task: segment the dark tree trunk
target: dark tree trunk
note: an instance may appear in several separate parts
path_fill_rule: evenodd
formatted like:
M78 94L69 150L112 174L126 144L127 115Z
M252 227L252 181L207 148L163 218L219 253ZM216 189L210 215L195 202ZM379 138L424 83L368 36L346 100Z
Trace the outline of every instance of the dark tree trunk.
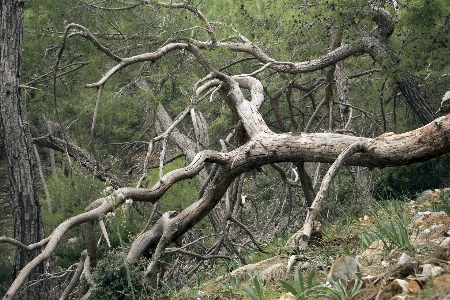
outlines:
M405 98L415 114L419 119L423 125L427 124L438 117L437 112L436 114L437 109L432 106L413 78L413 75L405 72L402 75L398 81L397 80L398 87L402 94Z
M1 128L8 160L10 187L10 194L13 204L14 238L27 245L40 241L43 237L43 230L40 215L40 207L35 182L35 160L25 100L21 98L19 93L23 21L23 1L2 0L0 13L1 17L2 38L0 46L0 108ZM37 255L37 251L27 252L17 249L12 277L15 278L21 269L33 258ZM42 264L35 272L30 275L29 279L34 279L43 268ZM23 298L30 298L26 294Z

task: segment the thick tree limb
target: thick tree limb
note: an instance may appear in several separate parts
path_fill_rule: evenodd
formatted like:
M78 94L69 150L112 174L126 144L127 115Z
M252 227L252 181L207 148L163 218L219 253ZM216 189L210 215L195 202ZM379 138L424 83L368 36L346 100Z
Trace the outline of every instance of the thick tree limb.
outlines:
M87 39L100 51L117 62L120 62L122 59L118 56L113 53L107 48L102 45L101 44L90 32L87 28L81 25L73 23L70 23L65 29L65 31L63 45L61 48L60 53L61 54L64 49L66 38L71 36L78 35L79 35ZM80 31L69 34L70 29L76 29L80 30Z
M227 154L218 154L212 151L203 151L196 156L191 164L186 167L168 173L150 189L122 188L117 190L111 195L107 197L98 199L89 206L89 211L70 218L59 225L50 236L46 247L39 255L23 268L15 280L10 287L3 299L13 299L20 288L25 282L27 277L34 268L51 256L61 238L69 229L81 224L90 222L101 219L107 213L111 211L116 207L122 205L126 199L132 199L136 201L156 202L175 182L195 176L204 166L205 162L209 160L221 163L226 162Z
M104 182L109 182L115 189L126 186L121 180L117 178L113 171L102 166L85 150L71 143L51 135L47 135L33 139L33 143L40 146L45 147L65 153L71 156L90 172L97 178Z
M195 157L196 153L195 144L190 138L180 132L177 128L173 128L168 135L170 139L174 141L183 152L186 156L187 160L191 160ZM173 121L161 103L159 103L157 107L156 114L156 119L158 123L157 130L166 131L167 129L172 127Z
M298 245L300 250L304 250L307 246L313 232L313 226L319 212L322 203L326 196L326 193L330 184L338 173L341 167L346 161L349 157L356 153L365 151L366 146L366 142L362 141L361 142L357 142L351 145L341 153L334 163L333 163L324 177L320 188L312 204L308 209L308 213L303 227L295 236L295 244Z
M75 288L81 276L84 269L84 266L85 260L87 256L87 251L83 251L81 255L80 261L77 264L77 268L69 283L62 294L60 298L60 300L67 300L70 294Z
M59 226L52 235L40 259L49 254L62 234L69 228L77 224L101 219L105 213L120 205L128 198L138 201L156 202L173 183L196 175L202 170L207 161L220 163L217 170L204 188L200 199L178 214L170 213L166 215L149 231L143 234L133 243L128 256L130 260L136 259L143 255L148 248L156 248L152 262L147 271L155 275L159 258L168 244L183 234L204 217L215 207L231 184L239 175L256 167L272 163L287 161L306 161L335 162L339 167L342 163L375 167L400 165L425 160L443 153L450 151L450 118L443 117L417 130L400 135L385 135L374 139L346 136L330 133L316 134L292 133L275 134L270 131L258 111L258 107L263 101L261 84L256 79L249 77L232 77L215 70L206 59L198 47L208 48L223 47L236 51L249 53L264 63L266 67L282 72L299 73L322 69L355 54L364 52L374 55L385 54L387 50L384 41L391 33L389 19L382 13L376 21L384 26L376 31L376 35L363 38L353 45L343 45L319 58L305 62L277 62L265 54L256 46L243 39L244 43L206 43L194 42L197 46L185 43L173 43L162 46L157 51L126 58L113 57L90 37L90 41L118 63L103 76L100 81L87 87L96 87L103 86L107 80L119 70L135 63L157 60L172 50L185 50L191 52L203 68L209 73L210 77L220 81L222 94L230 107L242 123L250 141L228 154L204 151L194 156L191 164L187 167L168 173L151 189L139 189L123 188L114 193L114 197L97 200L92 210L68 220ZM250 88L252 101L246 101L240 89L244 86ZM354 153L346 148L353 149L354 145L364 145L365 152L349 156ZM7 297L12 297L15 288L21 285L19 277L13 284ZM316 197L319 204L324 194L323 190ZM81 155L87 162L92 163L88 156ZM65 150L69 147L65 144L60 148ZM23 273L30 272L24 269Z
M349 147L354 144L365 144L365 152L353 155L344 162L349 165L358 165L370 167L380 167L404 165L429 159L450 151L450 115L438 119L428 125L413 131L398 135L392 134L384 135L374 139L342 135L330 133L298 134L261 134L256 136L248 143L228 153L229 157L226 163L222 163L209 183L200 199L168 221L164 227L164 235L169 237L172 241L179 237L207 214L218 203L229 186L240 174L266 164L285 161L308 161L333 162ZM139 249L146 249L157 242L161 236L161 228L156 227L147 233L145 238L148 242L139 241ZM139 259L139 251L133 249L133 245L127 258L132 259Z
M219 153L211 151L203 151L197 154L189 166L168 173L150 189L120 188L110 196L96 200L92 205L92 210L71 218L67 220L57 227L51 235L48 243L43 252L25 267L11 286L4 299L12 299L32 269L50 257L58 242L68 229L80 224L102 218L106 213L123 204L127 198L136 201L156 202L176 181L194 177L202 168L207 161L219 163L218 170L205 189L202 197L177 215L169 219L163 230L167 242L175 240L206 216L218 203L233 180L243 173L263 165L273 163L285 161L309 161L334 162L344 150L353 144L364 145L364 152L353 155L346 160L345 164L372 167L398 166L426 160L450 151L450 115L437 119L429 124L416 130L400 134L386 134L373 139L329 133L271 134L263 133L257 134L246 144L228 153ZM161 230L156 230L157 225L154 230L149 231L147 240L158 241L161 237ZM133 259L140 256L133 253ZM146 250L149 246L142 245Z

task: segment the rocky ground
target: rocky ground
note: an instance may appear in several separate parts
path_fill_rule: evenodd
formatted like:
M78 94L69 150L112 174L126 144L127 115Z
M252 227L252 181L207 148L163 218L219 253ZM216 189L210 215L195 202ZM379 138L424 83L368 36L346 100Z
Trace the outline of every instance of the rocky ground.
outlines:
M381 240L376 240L364 251L352 236L343 237L314 246L311 251L294 255L279 255L255 264L244 266L232 272L229 276L240 276L248 278L248 274L258 274L259 278L267 287L271 286L275 289L286 292L285 288L281 286L280 280L290 281L293 285L292 274L298 268L304 271L303 278L307 276L310 269L314 267L329 276L316 276L316 286L320 286L322 294L326 285L341 296L325 297L305 288L304 298L296 297L291 293L285 293L280 297L265 297L264 299L358 299L392 300L407 299L440 299L450 300L450 217L444 212L433 212L429 211L433 204L441 204L440 190L430 191L423 192L416 200L410 202L405 205L405 213L412 215L412 221L407 227L409 240L411 247L400 250L395 247L388 249L389 242ZM323 250L334 252L338 247L347 247L348 255L342 256L331 265L318 264L314 263L314 254L318 255ZM360 219L361 231L373 225L376 220L371 216L366 215ZM445 189L446 194L450 196L450 189ZM402 233L397 233L399 240ZM384 216L388 219L393 216ZM222 276L219 280L226 279Z

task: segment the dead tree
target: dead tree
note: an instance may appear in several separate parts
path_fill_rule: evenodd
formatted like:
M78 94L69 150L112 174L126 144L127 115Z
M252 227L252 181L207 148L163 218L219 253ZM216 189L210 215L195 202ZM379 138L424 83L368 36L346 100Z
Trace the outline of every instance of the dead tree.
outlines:
M304 229L295 235L296 246L306 247L311 231L311 227L329 184L342 165L368 167L372 168L405 165L428 160L450 151L450 115L439 118L429 112L428 105L410 77L398 77L399 88L417 110L427 107L419 116L422 121L431 121L423 127L401 134L388 133L375 138L369 138L328 132L322 133L288 132L277 133L270 129L259 110L264 100L264 87L255 75L269 69L274 72L296 74L310 72L330 67L353 55L368 54L374 57L390 54L386 43L393 30L393 22L388 12L381 8L370 8L367 13L378 27L352 44L342 44L323 56L305 62L280 62L270 57L261 49L243 36L236 36L233 42L218 41L211 25L201 12L187 4L154 3L164 7L186 9L194 14L205 24L210 40L205 42L194 40L177 40L166 43L155 51L125 58L119 56L100 43L85 27L77 24L69 24L65 31L62 51L69 38L80 36L87 39L100 51L117 63L96 82L88 84L87 88L98 88L97 104L101 99L103 88L118 71L134 64L156 61L171 52L189 53L204 70L206 76L194 85L188 106L173 120L167 119L161 105L159 123L161 131L148 144L148 154L152 151L154 143L162 143L161 166L164 160L165 142L170 138L176 142L190 161L189 165L164 174L161 167L159 179L151 188L128 187L113 173L102 166L95 154L95 146L91 148L92 154L62 139L49 135L34 139L35 144L62 151L73 157L98 178L111 183L114 189L110 195L94 200L85 211L62 222L47 239L27 246L5 238L0 241L13 244L23 249L42 248L42 252L22 269L10 287L4 299L13 299L25 282L29 274L51 256L60 240L69 229L83 224L86 247L77 266L76 276L74 280L94 267L97 254L96 241L93 237L93 225L97 222L101 225L106 214L123 205L126 201L156 203L175 183L197 176L201 177L203 183L196 201L180 212L166 211L151 228L140 233L131 244L127 257L128 261L136 261L152 250L151 260L145 273L156 285L160 259L169 245L188 231L209 214L224 198L228 206L223 216L224 226L217 226L225 230L233 223L243 229L257 247L258 243L246 226L236 219L237 204L243 198L230 199L232 192L238 195L241 175L257 168L270 164L289 162L296 163L301 173L305 162L333 163L318 192L315 196L306 177L301 184L310 190L309 201L315 197L310 206ZM234 149L227 150L227 139L222 140L221 151L207 149L207 137L201 115L195 112L196 106L211 89L218 92L236 119L235 133L238 144ZM228 75L220 71L205 57L204 53L218 48L248 54L260 62L259 68L250 74ZM179 132L176 127L190 114L195 138L189 138ZM389 59L381 62L381 68L389 68L393 62ZM66 297L74 285L72 280L62 296ZM349 113L343 113L346 125L350 120ZM248 89L250 98L246 99L242 89ZM213 251L202 257L218 257ZM282 128L287 129L278 116ZM272 105L277 106L275 96ZM103 235L107 236L107 231L103 229ZM230 191L232 185L235 189Z

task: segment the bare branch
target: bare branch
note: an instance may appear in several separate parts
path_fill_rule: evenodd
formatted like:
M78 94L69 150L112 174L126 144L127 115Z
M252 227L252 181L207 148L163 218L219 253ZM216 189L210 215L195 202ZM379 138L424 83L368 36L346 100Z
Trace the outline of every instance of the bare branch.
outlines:
M99 107L101 98L103 93L104 85L101 85L98 90L98 94L97 97L93 114L93 117L91 126L90 143L92 151L96 163L97 171L99 168L99 164L98 166L99 160L96 152L95 141L95 127L98 114Z
M345 44L330 52L318 58L309 61L299 62L283 62L277 61L266 54L256 45L249 42L245 43L218 42L214 44L206 42L195 41L191 40L192 43L202 49L210 49L218 47L225 48L237 52L243 52L252 55L261 62L265 64L268 64L267 67L278 72L296 74L305 73L320 70L342 60L358 53L362 53L370 45L366 45L370 40L362 40L354 46Z
M79 163L89 171L97 178L104 182L109 182L115 189L126 186L121 180L117 178L113 171L102 166L85 150L71 143L65 141L56 137L49 135L48 135L32 139L34 144L52 149L59 151L63 153L67 153L71 156L75 158Z
M80 260L77 264L77 268L71 280L65 289L60 298L60 300L67 300L71 292L75 289L76 285L78 282L84 269L84 263L87 255L87 251L82 251Z
M113 53L107 48L102 45L90 32L87 28L81 25L73 23L72 23L67 26L66 27L64 37L64 43L67 36L68 37L69 37L77 35L81 36L87 39L100 51L105 54L109 57L119 63L122 59L118 56ZM69 33L70 29L74 29L73 28L80 30L79 32ZM63 42L63 46L60 51L61 53L64 46Z
M214 31L209 22L206 18L197 8L186 2L179 3L175 3L171 2L170 3L162 2L148 1L144 1L144 3L151 3L162 7L171 8L179 8L188 10L195 14L201 21L205 23L206 27L206 31L207 31L213 43L216 43L217 41Z
M194 252L189 251L182 249L175 249L170 251L171 252L177 252L186 255L192 256L201 260L220 259L231 259L231 257L224 255L210 255L204 256Z
M248 235L252 241L259 251L265 253L269 253L268 251L264 250L258 242L254 237L250 230L242 223L231 216L230 217L229 219L243 229Z
M142 182L147 179L148 173L148 165L153 148L153 143L151 140L148 144L148 150L147 150L145 159L143 165L142 175L139 180L137 184L136 183L136 188L140 188L142 186Z
M0 243L5 243L10 244L16 247L26 251L32 251L36 249L40 248L44 246L48 243L50 239L48 238L42 240L38 242L27 246L28 245L25 245L19 241L12 238L6 237L0 237Z
M308 209L308 213L303 227L296 235L295 240L296 245L298 245L300 250L304 250L307 246L310 238L313 231L313 225L317 217L319 210L324 199L329 186L340 169L340 168L346 161L349 157L358 152L361 152L366 150L367 145L365 141L357 142L351 145L345 150L341 153L337 159L331 166L322 181L321 186L312 204Z

